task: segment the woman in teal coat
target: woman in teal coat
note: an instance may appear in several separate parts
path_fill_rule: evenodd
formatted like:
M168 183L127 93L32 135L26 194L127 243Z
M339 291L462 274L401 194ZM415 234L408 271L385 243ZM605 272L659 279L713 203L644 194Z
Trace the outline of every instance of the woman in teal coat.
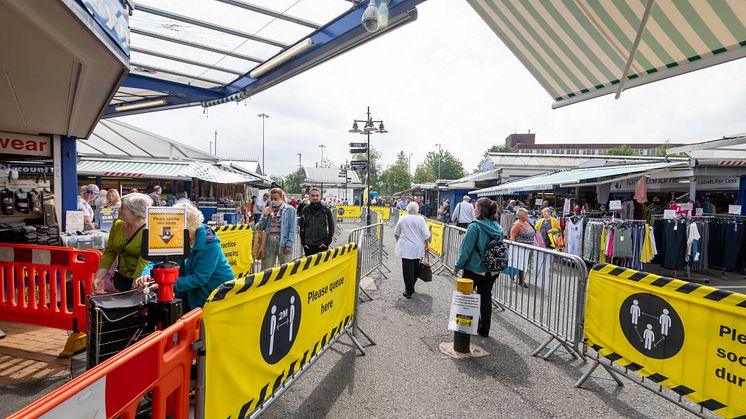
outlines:
M488 198L480 198L475 204L475 220L469 224L461 245L455 267L454 275L463 269L463 278L472 279L480 296L480 319L478 329L478 335L488 337L491 323L492 303L492 289L498 274L489 272L482 262L480 255L486 251L491 240L496 236L503 238L504 234L497 218L497 204Z
M190 238L190 252L186 260L178 262L180 269L179 277L174 286L175 294L183 299L185 307L185 312L204 305L211 292L225 282L235 278L233 272L221 248L220 240L212 229L202 223L204 218L201 212L190 204L176 204L174 207L183 207L187 209L187 227ZM151 281L150 272L155 263L151 263L143 269L142 276L136 280L139 288L144 288L145 283ZM157 287L157 284L150 287Z

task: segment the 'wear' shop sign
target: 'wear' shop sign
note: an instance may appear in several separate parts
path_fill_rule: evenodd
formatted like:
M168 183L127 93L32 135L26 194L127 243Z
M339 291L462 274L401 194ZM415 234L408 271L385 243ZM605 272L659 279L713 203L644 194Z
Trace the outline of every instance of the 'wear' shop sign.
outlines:
M0 154L30 155L31 156L52 156L52 151L51 140L49 137L10 133L0 131Z
M702 177L697 179L697 191L714 191L739 190L739 176L733 176L731 177ZM689 190L689 184L678 182L684 178L646 178L647 182L647 192ZM637 183L639 178L631 178L612 183L611 188L611 192L634 192Z

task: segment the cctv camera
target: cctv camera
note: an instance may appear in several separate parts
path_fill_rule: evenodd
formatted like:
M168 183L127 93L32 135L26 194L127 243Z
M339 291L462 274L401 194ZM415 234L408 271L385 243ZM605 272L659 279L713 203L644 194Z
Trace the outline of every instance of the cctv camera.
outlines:
M364 13L361 21L366 31L373 33L379 29L379 11L375 5L374 0L371 0L370 4L366 9Z

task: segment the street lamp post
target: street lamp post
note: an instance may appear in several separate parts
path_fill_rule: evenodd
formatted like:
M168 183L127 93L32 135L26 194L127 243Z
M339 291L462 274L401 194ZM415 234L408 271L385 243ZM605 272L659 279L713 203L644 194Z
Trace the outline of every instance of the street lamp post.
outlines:
M441 174L441 172L442 148L441 150L442 145L443 144L439 143L435 145L438 146L438 164L437 175L435 185L437 193L437 198L436 207L437 209L440 205L440 189L439 182Z
M352 129L348 132L361 134L367 136L367 155L366 176L367 198L367 202L366 206L367 208L366 225L370 225L370 213L371 209L370 190L371 177L370 172L371 161L370 157L371 149L370 135L375 132L381 133L385 133L389 132L385 129L383 120L373 120L371 114L369 106L367 106L366 120L354 120ZM358 123L365 123L363 130L359 130ZM379 124L379 127L376 127L375 124Z
M320 148L321 148L321 160L319 164L319 167L323 167L324 159L324 150L326 147L326 146L322 144L317 146Z
M267 170L265 164L265 120L270 117L270 116L264 113L263 113L256 115L261 118L262 118L262 171L267 174Z

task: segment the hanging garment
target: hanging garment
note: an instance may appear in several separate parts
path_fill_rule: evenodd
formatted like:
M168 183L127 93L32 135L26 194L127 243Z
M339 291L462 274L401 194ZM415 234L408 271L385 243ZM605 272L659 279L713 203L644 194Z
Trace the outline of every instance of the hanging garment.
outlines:
M735 221L724 224L725 228L724 236L725 236L722 263L722 267L729 269L734 269L738 266L741 259L741 249L743 242L745 225L739 222Z
M15 194L11 191L7 189L5 189L0 192L0 198L2 202L2 207L1 207L3 215L13 215L15 206L14 203L14 198Z
M633 247L632 233L631 229L622 227L615 229L614 233L613 250L613 257L631 258L634 256Z
M664 233L665 233L664 240L665 254L662 264L662 268L674 270L683 270L685 266L686 240L686 223L678 220L667 220Z
M27 214L30 212L29 201L29 193L19 189L15 194L15 201L16 209L20 212Z
M583 258L588 261L594 263L599 262L602 237L603 224L599 222L588 222L585 226L584 231Z
M696 223L690 223L687 233L687 241L686 260L687 262L694 261L698 261L700 256L699 249L699 241L701 237L697 227Z
M568 218L566 221L565 232L566 248L565 252L583 257L583 224L581 219L577 219L574 222L572 218Z
M611 184L607 182L606 184L596 185L596 192L598 203L605 206L609 199L610 190Z
M655 255L654 248L654 239L652 235L652 230L648 224L644 224L644 234L640 257L640 261L643 263L648 263L652 260Z
M641 204L647 203L647 190L646 192L647 179L645 176L641 176L636 185L635 190L634 196L634 200Z

